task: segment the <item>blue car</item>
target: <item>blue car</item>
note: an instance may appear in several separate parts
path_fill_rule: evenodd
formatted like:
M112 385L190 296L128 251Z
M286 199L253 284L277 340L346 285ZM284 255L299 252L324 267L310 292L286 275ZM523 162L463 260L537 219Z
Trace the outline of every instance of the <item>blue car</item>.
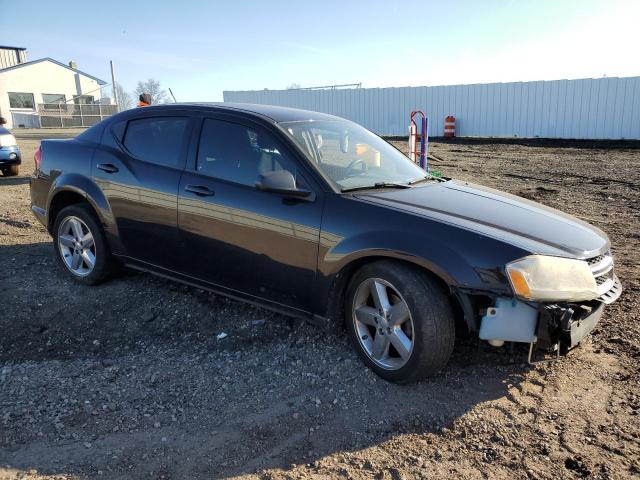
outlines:
M0 125L0 169L5 176L15 176L19 174L19 166L21 163L21 153L15 138L10 131Z

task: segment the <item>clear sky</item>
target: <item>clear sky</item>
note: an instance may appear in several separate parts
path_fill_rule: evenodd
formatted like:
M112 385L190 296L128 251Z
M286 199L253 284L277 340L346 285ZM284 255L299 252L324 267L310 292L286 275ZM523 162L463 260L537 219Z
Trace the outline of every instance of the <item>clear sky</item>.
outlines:
M131 91L138 80L154 77L173 90L179 101L222 100L222 90L282 89L295 82L305 87L361 82L364 87L431 85L640 75L640 0L494 0L476 1L450 0L386 1L376 0L270 1L110 0L106 2L0 0L0 44L27 47L29 60L48 56L65 63L73 58L80 69L110 82L109 59L115 61L117 80Z

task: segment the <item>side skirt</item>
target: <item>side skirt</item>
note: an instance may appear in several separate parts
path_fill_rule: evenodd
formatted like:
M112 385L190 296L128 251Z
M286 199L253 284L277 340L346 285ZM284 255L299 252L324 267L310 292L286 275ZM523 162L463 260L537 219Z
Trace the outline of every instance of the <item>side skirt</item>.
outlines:
M321 318L308 312L290 307L258 297L253 296L245 293L207 282L151 264L120 255L113 255L117 258L127 267L140 271L152 274L156 276L208 291L239 301L257 306L290 317L302 319L309 321L314 324L321 324L316 318Z

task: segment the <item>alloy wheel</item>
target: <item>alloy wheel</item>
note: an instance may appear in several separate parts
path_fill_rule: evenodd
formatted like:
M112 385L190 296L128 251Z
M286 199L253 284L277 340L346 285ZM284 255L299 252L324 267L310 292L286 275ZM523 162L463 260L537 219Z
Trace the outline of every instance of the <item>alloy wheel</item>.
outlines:
M66 266L72 274L82 277L89 275L93 271L96 260L96 248L93 235L87 226L80 218L73 216L69 216L61 222L58 232L58 247L62 258Z
M413 350L414 340L414 329L413 320L407 303L396 288L391 283L379 278L372 278L364 281L357 287L352 307L352 316L356 333L360 344L370 359L384 369L395 370L402 368L410 358Z

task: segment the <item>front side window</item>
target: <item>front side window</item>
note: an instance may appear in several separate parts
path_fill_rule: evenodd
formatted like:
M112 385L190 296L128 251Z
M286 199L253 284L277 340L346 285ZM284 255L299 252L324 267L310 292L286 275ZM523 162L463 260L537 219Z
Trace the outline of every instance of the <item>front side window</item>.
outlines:
M381 138L355 123L346 121L305 121L283 123L279 124L287 132L324 174L332 180L341 190L373 186L378 183L409 183L425 177L426 173L399 151Z
M151 117L129 121L124 136L123 144L128 151L139 159L166 166L177 166L181 159L184 138L188 123L188 117Z
M32 93L8 92L10 108L23 109L35 109L34 95Z
M278 148L272 136L265 132L256 130L239 124L210 119L205 119L202 129L197 160L197 171L205 175L246 185L255 186L259 179L260 175L267 172L286 169L290 171L299 183L303 181L296 173L295 163L284 157Z

